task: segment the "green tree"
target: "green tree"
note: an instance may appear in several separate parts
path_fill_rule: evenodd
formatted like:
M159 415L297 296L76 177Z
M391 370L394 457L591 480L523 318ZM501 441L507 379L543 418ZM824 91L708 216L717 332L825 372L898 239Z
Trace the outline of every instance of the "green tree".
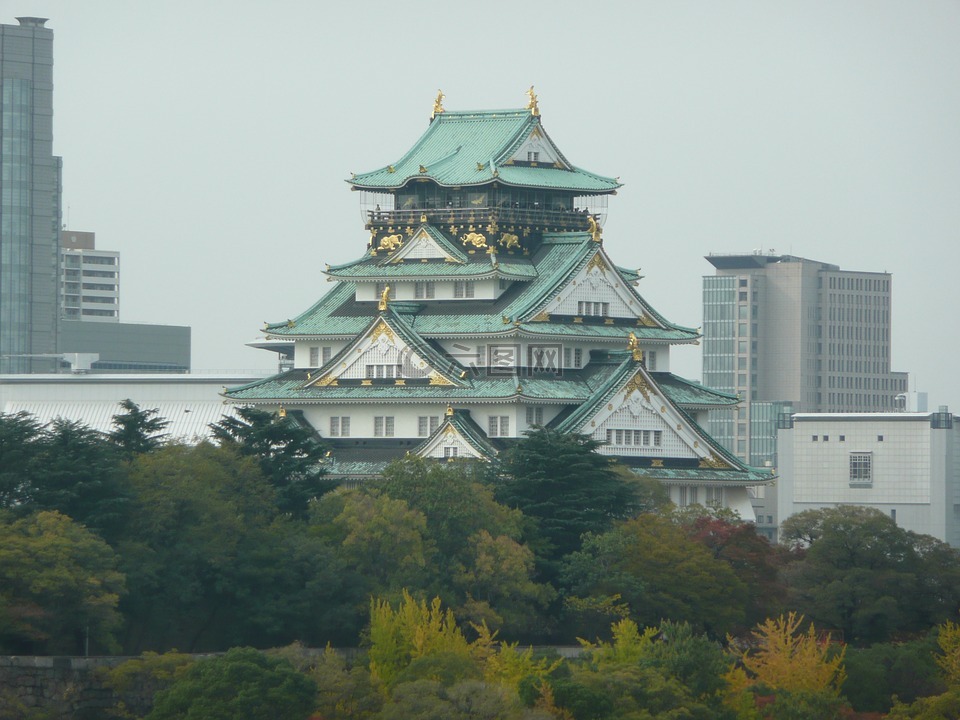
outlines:
M105 542L63 514L46 510L11 522L0 519L0 643L9 654L83 654L87 642L93 652L108 652L117 649L114 634L122 621L116 609L120 595L124 592L124 577L117 569L117 557Z
M317 687L313 680L293 669L285 660L270 657L251 648L233 648L221 657L196 662L167 688L157 693L153 710L146 716L148 720L234 720L239 717L248 720L306 720L313 709Z
M279 509L298 518L306 518L309 501L331 490L338 483L326 479L322 461L326 450L313 429L305 422L297 420L293 413L276 414L251 407L237 409L237 416L225 416L218 422L209 427L220 446L234 449L243 455L256 458L264 475L276 490L276 501Z
M41 453L36 459L37 467L33 474L33 485L19 510L25 512L55 510L67 515L112 542L116 539L124 524L130 501L130 494L120 456L102 434L78 422L57 418L44 429L41 438Z
M795 560L784 569L792 605L823 626L839 630L847 641L864 644L886 641L899 634L920 632L946 619L955 618L960 602L960 553L935 539L905 531L883 512L859 506L842 506L802 513L786 522L787 540L796 543L797 537L813 540L809 547L794 550Z
M161 447L167 438L163 431L170 425L169 421L159 416L159 409L142 409L131 398L119 402L122 412L115 414L112 419L113 428L109 434L109 438L127 459L139 454L153 451Z
M396 499L402 499L426 517L426 536L437 550L433 561L440 584L430 587L428 591L439 595L449 604L455 606L457 615L463 621L478 623L485 621L492 627L503 629L514 637L536 634L541 628L544 610L556 595L552 586L535 581L535 557L532 550L520 542L523 514L495 501L491 486L478 480L482 467L460 463L438 463L416 458L406 458L389 465L384 474L383 492Z
M639 507L635 489L615 472L611 460L595 452L600 443L584 435L564 433L549 429L537 429L506 452L501 467L502 476L497 487L497 499L508 506L517 508L536 521L538 530L547 543L544 555L549 561L554 561L580 548L584 533L603 533L614 521L635 515Z
M21 412L14 414L0 413L0 509L19 507L28 499L34 484L34 474L38 468L37 458L43 453L43 427L30 413Z
M937 670L935 656L937 645L935 633L931 632L918 639L904 642L878 643L866 648L848 647L844 662L849 680L844 684L844 693L855 711L887 713L890 709L895 695L901 703L911 703L919 698L944 693L946 687Z
M717 559L702 545L689 539L683 529L668 518L646 514L622 523L605 534L585 536L582 550L571 555L564 564L561 579L568 598L593 599L586 607L602 607L604 599L618 598L622 609L629 610L629 617L642 626L654 626L664 619L689 622L699 633L705 631L716 638L743 623L747 599L746 588L727 563ZM598 635L609 623L609 618L600 618L601 625L589 624L581 628L588 635Z
M782 609L786 590L778 575L783 562L780 549L774 546L764 537L757 535L755 524L744 522L736 517L723 517L710 510L693 516L680 514L676 516L686 530L689 538L705 546L715 558L726 563L747 588L746 623L749 628Z
M188 651L222 648L248 640L251 629L268 620L265 616L269 585L285 560L271 528L277 513L271 489L254 460L203 442L198 446L167 445L157 451L136 456L130 466L130 483L135 495L130 526L137 530L118 545L131 592L122 605L128 618L127 651L164 650L175 647Z

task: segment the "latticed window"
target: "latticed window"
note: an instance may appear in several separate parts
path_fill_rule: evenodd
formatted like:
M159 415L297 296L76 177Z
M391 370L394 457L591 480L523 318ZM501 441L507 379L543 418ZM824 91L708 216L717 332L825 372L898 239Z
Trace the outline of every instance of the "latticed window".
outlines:
M509 416L490 416L488 420L488 436L493 437L504 436L508 436L510 430Z
M459 448L454 446L445 446L443 449L443 454L444 458L457 458Z
M319 346L311 346L309 350L309 365L312 367L316 367L319 365L320 357L320 350Z
M596 316L605 317L609 315L609 302L578 301L578 315L585 316Z
M435 283L429 281L415 282L415 299L433 299L435 296Z
M851 487L867 487L872 486L873 481L872 472L872 453L868 452L856 452L850 453L849 460L849 483Z
M544 416L543 411L543 407L528 407L526 410L526 421L528 425L542 425Z
M475 283L472 281L454 281L454 298L473 298L475 295Z
M374 419L374 437L393 437L394 435L395 420L393 416L376 416Z
M350 416L335 416L330 418L330 437L350 437Z
M402 377L402 365L386 364L368 364L366 367L366 373L365 377L371 379L392 379Z
M422 437L426 437L433 434L437 429L439 425L439 416L418 416L418 435Z

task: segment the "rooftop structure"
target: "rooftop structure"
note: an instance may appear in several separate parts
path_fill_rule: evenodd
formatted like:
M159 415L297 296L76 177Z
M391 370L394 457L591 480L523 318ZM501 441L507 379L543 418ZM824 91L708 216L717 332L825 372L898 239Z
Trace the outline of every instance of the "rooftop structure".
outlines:
M363 194L367 246L355 261L325 268L334 288L300 316L263 327L267 343L294 350L292 370L230 390L225 395L233 401L301 414L331 445L330 473L355 480L377 475L389 460L410 452L427 458L492 458L538 425L588 435L603 443L602 450L642 475L664 481L678 504L718 502L753 518L745 487L769 482L771 473L754 470L723 449L702 429L708 410L734 406L737 398L670 374L670 346L698 343L698 330L670 322L637 292L638 273L615 264L603 246L604 201L621 186L617 180L582 170L569 162L543 128L537 99L531 87L527 107L512 110L447 112L438 96L430 124L421 138L396 162L349 179L352 189Z

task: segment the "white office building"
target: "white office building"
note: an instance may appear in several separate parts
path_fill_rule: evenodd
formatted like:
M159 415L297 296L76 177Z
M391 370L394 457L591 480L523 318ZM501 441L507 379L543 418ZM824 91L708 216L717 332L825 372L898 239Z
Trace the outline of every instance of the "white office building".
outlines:
M858 505L874 508L888 514L904 529L932 536L960 548L960 420L942 406L937 412L909 413L851 413L797 414L782 417L778 431L779 467L777 510L780 522L799 512L841 505Z

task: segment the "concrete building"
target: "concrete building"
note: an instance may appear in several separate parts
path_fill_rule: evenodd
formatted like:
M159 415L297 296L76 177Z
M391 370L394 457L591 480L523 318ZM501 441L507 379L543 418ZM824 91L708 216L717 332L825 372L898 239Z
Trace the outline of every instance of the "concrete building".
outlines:
M777 513L781 521L803 510L846 505L860 505L877 509L889 515L904 529L932 536L960 548L960 419L942 406L936 413L849 413L795 414L782 417L778 432L779 466Z
M663 482L678 505L717 503L753 519L746 488L772 480L770 474L748 467L717 444L701 426L710 410L735 405L736 399L670 373L670 347L696 343L698 331L670 322L636 291L637 272L615 264L603 244L602 229L607 198L621 186L616 180L572 166L544 129L533 90L526 108L490 111L446 111L439 97L424 135L396 162L348 180L368 212L357 260L325 270L335 287L301 315L263 328L267 340L293 350L293 369L268 379L229 390L225 396L237 402L298 413L331 443L330 473L345 480L376 476L390 460L409 453L432 459L491 459L536 426L586 435L602 443L599 451L617 459L636 474Z
M70 363L74 371L121 373L134 372L187 373L191 368L191 328L187 326L177 326L142 323L98 322L84 322L77 320L66 320L61 323L61 353L64 363ZM74 360L77 355L85 356L87 361L77 365ZM70 369L63 365L62 370Z
M711 254L706 258L715 268L715 275L703 277L703 384L740 396L740 405L734 410L711 415L709 432L737 456L754 466L776 466L776 428L779 415L794 412L889 412L902 409L907 390L907 374L890 370L891 312L891 274L878 272L845 271L834 265L798 257L757 252L750 254ZM773 520L758 527L771 537L777 528L775 506L760 490L754 502L758 517Z
M53 32L44 27L44 18L20 17L17 25L0 25L0 174L2 180L0 195L0 373L21 373L52 371L57 365L59 246L58 236L61 214L61 160L52 154Z
M96 250L95 233L63 229L61 233L61 259L60 263L61 311L62 319L90 322L119 322L119 276L120 266L119 251Z

